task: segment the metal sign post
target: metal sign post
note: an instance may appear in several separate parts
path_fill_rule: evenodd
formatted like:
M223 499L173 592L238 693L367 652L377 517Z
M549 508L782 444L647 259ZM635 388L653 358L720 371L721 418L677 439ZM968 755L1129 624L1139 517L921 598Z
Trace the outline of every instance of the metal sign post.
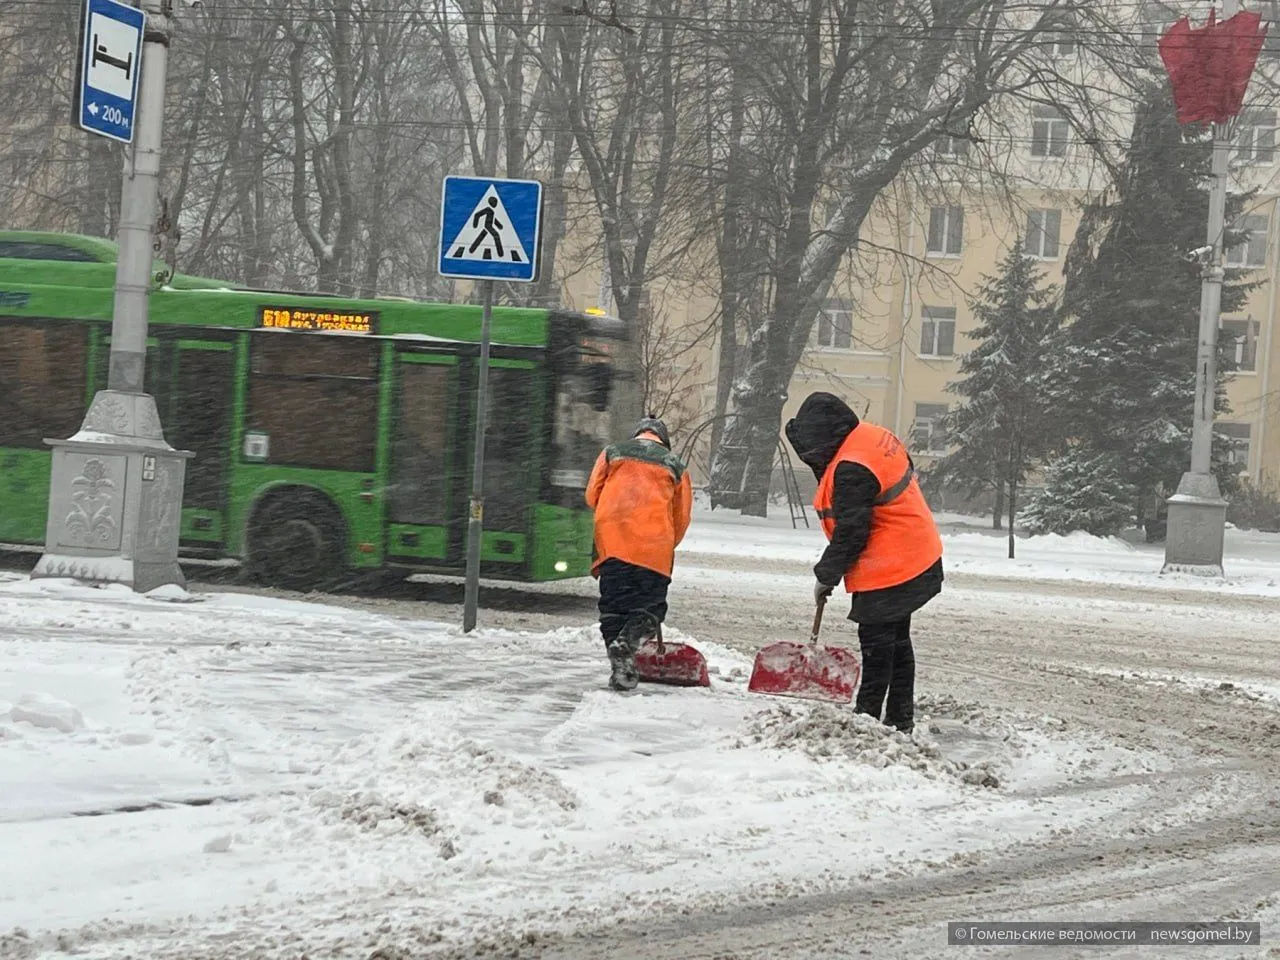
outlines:
M483 289L483 300L473 456L472 487L469 504L463 631L469 633L476 627L483 532L485 441L488 423L488 393L493 305L496 281L533 282L537 278L542 202L542 185L535 181L464 177L446 177L444 183L439 244L439 273L446 277L481 281Z
M475 433L474 441L472 489L470 499L467 538L467 559L463 630L468 633L475 628L477 618L480 560L483 523L483 493L484 441L487 430L488 404L489 364L491 332L491 317L495 283L492 279L481 282L484 290Z

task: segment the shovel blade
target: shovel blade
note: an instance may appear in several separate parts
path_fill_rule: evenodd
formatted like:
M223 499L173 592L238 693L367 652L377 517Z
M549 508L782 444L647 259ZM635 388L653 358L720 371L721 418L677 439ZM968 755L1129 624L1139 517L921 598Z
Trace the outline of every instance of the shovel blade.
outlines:
M636 668L640 681L678 686L710 686L707 663L702 654L689 644L665 642L661 644L651 640L642 644L635 656Z
M748 687L749 692L841 703L849 703L860 680L860 665L855 655L847 649L783 641L762 648L757 655Z

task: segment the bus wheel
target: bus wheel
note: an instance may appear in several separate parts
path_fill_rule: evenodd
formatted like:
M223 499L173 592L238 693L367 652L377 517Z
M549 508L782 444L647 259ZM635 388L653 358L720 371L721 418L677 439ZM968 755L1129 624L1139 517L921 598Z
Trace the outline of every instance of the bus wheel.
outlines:
M313 496L297 499L276 498L256 511L250 530L248 568L252 578L267 585L303 592L320 589L338 579L345 569L341 520L327 503L317 503Z

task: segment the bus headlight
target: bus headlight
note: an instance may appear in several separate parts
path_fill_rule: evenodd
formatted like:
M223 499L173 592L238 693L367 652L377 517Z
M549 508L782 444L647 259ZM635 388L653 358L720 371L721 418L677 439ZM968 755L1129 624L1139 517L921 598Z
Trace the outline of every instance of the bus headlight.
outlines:
M557 573L565 573L568 569L568 562L561 560L554 563L554 568Z

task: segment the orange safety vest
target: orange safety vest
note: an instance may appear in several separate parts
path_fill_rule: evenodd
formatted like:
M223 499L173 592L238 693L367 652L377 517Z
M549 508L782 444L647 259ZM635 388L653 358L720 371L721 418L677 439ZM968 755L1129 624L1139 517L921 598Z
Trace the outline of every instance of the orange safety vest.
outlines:
M594 576L606 560L617 559L670 577L673 571L675 551L690 526L692 499L691 479L684 463L659 442L644 443L645 438L657 441L657 435L646 433L639 438L611 446L600 454L590 476L586 493L586 503L594 512L595 557L592 571Z
M896 436L885 428L864 422L851 431L824 472L814 499L814 506L829 541L836 527L832 507L834 479L838 465L843 462L856 463L870 470L879 481L880 489L872 514L870 534L862 552L844 578L845 589L851 594L880 590L908 582L931 568L942 557L942 543L930 509L923 496L906 450Z

